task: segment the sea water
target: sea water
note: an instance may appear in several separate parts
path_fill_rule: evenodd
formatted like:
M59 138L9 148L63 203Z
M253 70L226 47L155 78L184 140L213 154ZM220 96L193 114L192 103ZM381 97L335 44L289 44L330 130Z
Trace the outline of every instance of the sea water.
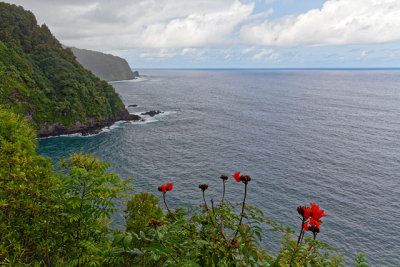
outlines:
M251 176L247 203L261 208L267 217L283 224L289 224L297 232L302 224L296 210L297 206L317 202L328 216L324 218L318 238L327 242L345 254L347 263L351 263L357 252L364 253L372 266L400 266L400 71L392 70L142 70L142 79L112 83L126 105L137 104L135 108L127 107L130 112L136 114L151 110L160 110L165 112L154 117L146 117L146 122L134 123L119 123L99 134L87 137L74 136L40 139L38 152L53 159L64 158L74 152L87 152L113 164L110 169L122 178L133 177L134 193L147 191L161 197L156 187L168 183L174 183L174 190L167 195L170 208L187 207L201 204L202 196L197 184L208 183L207 198L220 201L222 185L220 174L231 175L237 171ZM242 201L244 185L230 178L227 184L227 193L229 201L238 202ZM263 242L267 250L276 252L278 236L265 231ZM117 227L124 227L123 211L114 217Z

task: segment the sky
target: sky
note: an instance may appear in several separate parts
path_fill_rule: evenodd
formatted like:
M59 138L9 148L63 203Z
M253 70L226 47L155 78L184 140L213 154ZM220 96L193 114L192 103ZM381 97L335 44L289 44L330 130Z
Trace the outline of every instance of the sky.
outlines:
M39 24L46 24L58 40L65 45L109 53L125 58L133 69L156 68L390 68L400 67L400 0L112 0L6 0L6 2L22 6L35 14Z

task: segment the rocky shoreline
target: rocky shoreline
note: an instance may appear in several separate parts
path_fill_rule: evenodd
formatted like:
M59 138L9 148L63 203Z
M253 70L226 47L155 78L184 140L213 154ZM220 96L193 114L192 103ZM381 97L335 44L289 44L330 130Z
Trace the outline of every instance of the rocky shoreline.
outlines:
M109 127L115 123L119 121L123 121L127 122L132 121L144 121L144 118L138 115L130 114L125 108L120 114L118 118L103 117L97 118L87 118L86 122L76 121L73 125L67 126L61 123L52 123L54 124L47 123L40 125L37 134L38 138L54 137L62 135L74 134L79 133L85 136L96 134L100 132L105 128ZM164 112L157 110L153 110L141 113L141 115L153 117L160 114L163 114ZM129 105L132 106L138 106L136 105Z
M74 124L69 126L59 123L49 124L47 123L40 126L37 132L37 136L40 138L49 137L53 137L62 135L80 133L84 136L100 133L99 132L103 129L112 125L118 121L139 121L143 119L140 116L131 114L125 109L120 114L119 118L101 117L96 119L94 118L89 118L84 122L79 121Z

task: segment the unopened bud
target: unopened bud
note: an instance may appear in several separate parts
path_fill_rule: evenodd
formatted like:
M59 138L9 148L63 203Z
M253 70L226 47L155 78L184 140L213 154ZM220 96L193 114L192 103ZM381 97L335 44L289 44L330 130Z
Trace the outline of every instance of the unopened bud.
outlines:
M200 183L199 188L203 191L207 190L208 186L207 184L201 184Z
M219 177L223 180L228 180L228 176L224 175L222 175Z
M240 175L240 180L244 183L246 184L251 181L251 177L247 175L242 175L241 177Z

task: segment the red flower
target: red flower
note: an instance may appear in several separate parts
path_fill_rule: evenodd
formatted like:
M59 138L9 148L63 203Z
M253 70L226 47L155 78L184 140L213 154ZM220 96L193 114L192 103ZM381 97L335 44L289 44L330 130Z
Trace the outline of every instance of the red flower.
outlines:
M305 220L309 219L311 213L311 209L307 207L303 207L304 213L304 218Z
M311 217L310 220L310 226L315 226L319 228L321 223L323 222L318 221L313 219L313 217Z
M235 172L234 175L232 175L238 183L239 182L241 181L240 176L240 172Z
M161 188L162 186L162 192L165 193L166 193L167 189L168 189L166 185L162 185Z
M309 231L308 224L308 222L303 225L304 230Z
M238 241L236 239L234 242L235 248L239 247L238 246Z
M314 220L317 221L322 217L326 216L328 215L324 214L324 210L320 210L319 205L317 205L314 203L310 203L311 207L311 215Z
M168 192L169 191L171 191L173 187L173 183L168 183L169 184L166 184Z

